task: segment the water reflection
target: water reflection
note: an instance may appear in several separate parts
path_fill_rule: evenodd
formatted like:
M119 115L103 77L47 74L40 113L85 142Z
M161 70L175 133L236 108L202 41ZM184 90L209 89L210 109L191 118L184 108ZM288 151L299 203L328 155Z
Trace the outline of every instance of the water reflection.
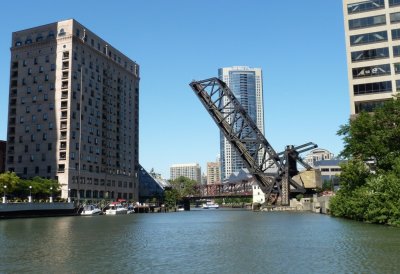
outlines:
M142 214L110 216L50 218L11 220L0 220L0 244L2 257L1 264L2 272L73 273L103 272L163 273L167 271L177 273L311 273L396 273L400 252L400 229L359 223L310 213L258 213L236 210L201 210L188 212L163 214Z

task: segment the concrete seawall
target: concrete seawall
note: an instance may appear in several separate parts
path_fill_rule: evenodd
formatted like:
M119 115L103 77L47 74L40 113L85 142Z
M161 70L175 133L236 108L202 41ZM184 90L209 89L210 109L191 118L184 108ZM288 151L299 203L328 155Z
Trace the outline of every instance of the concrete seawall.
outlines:
M333 195L321 196L314 195L312 198L303 198L299 201L296 199L290 199L290 206L267 206L261 209L263 211L311 211L317 213L330 214L329 202L332 196ZM254 206L253 209L254 211Z

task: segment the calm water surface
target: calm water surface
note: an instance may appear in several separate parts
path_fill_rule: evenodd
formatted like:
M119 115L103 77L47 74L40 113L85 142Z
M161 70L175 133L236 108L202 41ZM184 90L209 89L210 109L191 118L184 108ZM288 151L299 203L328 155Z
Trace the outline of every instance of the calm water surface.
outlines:
M67 217L9 220L0 220L0 273L115 273L124 271L126 273L400 273L400 229L382 226L365 224L312 213L291 213L285 212L273 213L218 209L162 214L139 214L119 216Z

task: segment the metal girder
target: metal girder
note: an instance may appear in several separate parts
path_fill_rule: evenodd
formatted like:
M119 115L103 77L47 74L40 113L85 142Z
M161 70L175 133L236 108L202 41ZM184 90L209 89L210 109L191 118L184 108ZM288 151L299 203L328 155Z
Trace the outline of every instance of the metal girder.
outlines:
M291 179L293 176L298 174L296 162L302 160L298 157L298 153L293 146L287 146L284 152L277 154L273 148L236 98L233 93L225 83L217 78L212 78L200 81L193 81L189 84L226 138L236 150L249 170L258 182L260 187L266 195L266 200L268 200L272 192L280 196L282 205L288 205L291 186L298 192L304 192L304 188ZM314 149L315 144L310 143L297 147L298 149L308 147L312 144ZM277 168L277 171L273 173L268 169L273 166Z

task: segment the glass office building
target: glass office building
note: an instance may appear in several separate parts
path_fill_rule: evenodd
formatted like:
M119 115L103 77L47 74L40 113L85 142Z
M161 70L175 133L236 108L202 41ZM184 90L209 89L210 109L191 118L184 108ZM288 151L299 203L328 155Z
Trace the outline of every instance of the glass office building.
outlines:
M262 70L259 68L252 68L245 66L235 66L233 67L219 68L219 78L226 83L244 108L260 130L264 134L263 94L262 83ZM221 174L222 180L229 177L231 173L238 171L242 168L246 168L241 158L227 140L221 132L220 141L221 167Z

